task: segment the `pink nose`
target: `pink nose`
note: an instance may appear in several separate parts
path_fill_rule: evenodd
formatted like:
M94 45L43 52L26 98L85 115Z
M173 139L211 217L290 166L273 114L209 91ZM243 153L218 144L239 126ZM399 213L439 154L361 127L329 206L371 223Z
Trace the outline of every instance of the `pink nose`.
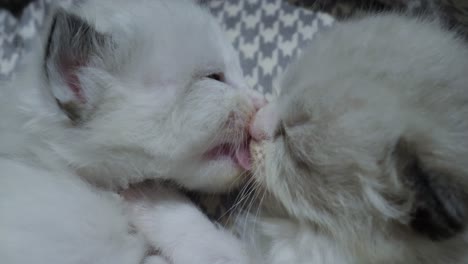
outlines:
M279 121L277 112L273 104L270 104L260 109L254 117L250 125L249 130L250 135L254 140L259 141L271 139L273 136L274 131Z

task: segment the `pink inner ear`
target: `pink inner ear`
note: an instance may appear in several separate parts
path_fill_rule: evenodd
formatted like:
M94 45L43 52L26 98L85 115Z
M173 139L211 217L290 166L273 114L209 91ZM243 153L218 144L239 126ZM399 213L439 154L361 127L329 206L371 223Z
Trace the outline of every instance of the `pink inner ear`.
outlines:
M62 61L61 66L64 73L64 77L67 85L73 93L76 99L81 103L86 103L86 98L83 91L80 81L77 74L76 73L79 68L85 65L85 63L81 61L74 61L66 60L66 59Z

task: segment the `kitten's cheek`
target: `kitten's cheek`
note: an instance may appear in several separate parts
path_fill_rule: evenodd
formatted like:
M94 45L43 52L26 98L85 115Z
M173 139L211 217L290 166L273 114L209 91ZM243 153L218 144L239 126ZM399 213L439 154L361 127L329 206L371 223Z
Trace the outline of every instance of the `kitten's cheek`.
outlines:
M249 127L249 131L250 135L253 139L257 141L268 140L273 138L273 134L279 122L278 114L276 109L273 104L269 104L258 111Z

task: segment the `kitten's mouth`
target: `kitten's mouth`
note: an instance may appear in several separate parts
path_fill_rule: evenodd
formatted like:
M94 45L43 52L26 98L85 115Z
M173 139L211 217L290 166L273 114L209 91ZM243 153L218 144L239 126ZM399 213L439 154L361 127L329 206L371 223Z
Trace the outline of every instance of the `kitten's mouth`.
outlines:
M216 146L204 154L204 157L210 160L217 160L230 159L234 163L241 168L245 170L250 170L252 166L250 147L250 141L252 140L249 138L239 144L231 143L223 143Z

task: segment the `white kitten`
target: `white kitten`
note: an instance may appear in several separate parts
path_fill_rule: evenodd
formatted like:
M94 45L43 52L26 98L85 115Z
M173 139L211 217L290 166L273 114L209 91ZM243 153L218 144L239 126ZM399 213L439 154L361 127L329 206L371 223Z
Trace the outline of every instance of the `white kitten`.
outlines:
M189 0L158 0L152 1L101 0L97 1L78 1L70 11L58 10L48 39L39 59L32 59L27 70L11 83L2 85L0 93L0 171L0 263L120 263L124 264L141 263L148 248L158 248L175 263L244 263L241 246L226 232L218 230L187 200L168 190L162 190L164 197L145 198L125 204L113 191L146 179L169 179L189 189L216 191L233 186L248 165L247 126L250 117L262 103L262 98L247 89L242 76L237 56L208 12ZM156 213L159 226L147 225L146 216ZM181 232L198 237L197 241L181 236ZM149 261L156 263L166 260L153 256ZM131 219L136 227L136 232L130 224ZM172 196L174 201L166 202Z
M287 71L278 99L259 111L249 131L258 142L251 145L254 158L254 179L265 192L262 212L258 218L253 217L252 236L246 235L259 257L255 263L282 264L354 263L418 264L468 263L468 236L466 230L468 217L468 48L451 33L441 30L437 23L390 14L370 17L338 25L320 37Z

